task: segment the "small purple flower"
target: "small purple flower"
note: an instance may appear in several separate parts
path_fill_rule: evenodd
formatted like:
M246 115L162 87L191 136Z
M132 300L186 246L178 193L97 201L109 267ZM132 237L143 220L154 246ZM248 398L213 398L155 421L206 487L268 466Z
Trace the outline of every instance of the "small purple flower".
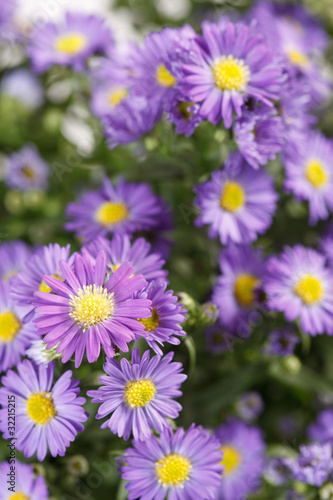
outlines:
M49 184L47 180L50 172L50 167L40 156L36 147L32 145L27 145L18 152L11 155L5 165L5 182L7 186L13 189L17 189L22 191L33 190L45 190Z
M293 321L299 318L301 327L304 332L313 335L326 333L330 335L333 333L333 278L332 271L325 264L325 257L315 250L298 245L294 247L286 247L278 257L273 256L268 261L266 279L264 285L264 289L268 296L268 306L273 310L284 312L287 321Z
M177 134L183 134L188 137L193 134L194 130L198 127L203 120L199 113L200 105L193 102L190 102L184 97L180 94L180 95L175 94L171 99L166 102L164 108L167 115L167 120L168 120L175 124L175 130Z
M78 203L70 203L67 207L66 211L68 216L72 221L67 223L65 227L69 231L75 231L77 236L84 239L85 244L94 240L99 236L105 237L110 234L132 234L137 231L146 231L156 227L158 223L158 218L164 207L159 197L152 193L150 186L145 183L127 183L122 177L114 187L107 178L104 178L103 187L98 191L89 191L84 194Z
M45 283L49 286L53 293L35 292L35 322L40 334L45 335L44 340L48 345L49 349L57 345L56 353L62 353L62 362L67 362L75 352L75 367L80 366L85 349L89 363L95 362L99 358L101 345L108 357L114 357L114 346L125 352L129 351L127 343L134 339L134 331L144 332L144 327L136 318L149 318L151 301L145 298L141 299L132 298L134 292L142 289L146 283L142 276L132 276L133 270L129 263L125 263L105 281L106 273L106 257L102 250L98 255L94 266L87 253L82 255L75 254L73 269L64 261L60 261L60 269L66 281L62 282L50 276L44 276Z
M0 279L6 282L11 282L13 277L22 269L26 262L32 255L32 251L25 242L18 240L11 241L7 241L1 244L0 245Z
M264 403L261 396L258 392L252 391L241 395L236 403L236 409L238 416L247 422L250 422L257 418L263 411L264 407Z
M0 388L0 403L2 407L0 411L0 427L6 440L11 438L8 426L8 408L9 402L15 400L16 416L16 445L18 450L23 452L24 456L30 458L36 451L38 461L43 461L49 449L52 456L64 456L67 448L75 438L78 432L84 429L82 422L86 421L88 416L82 407L86 400L82 397L78 397L80 390L78 386L79 381L71 378L73 372L69 370L62 374L52 388L54 366L51 362L47 367L43 363L37 368L30 360L25 360L17 366L18 373L10 370L1 379L3 387Z
M100 419L112 413L111 417L102 424L101 428L109 428L115 434L128 440L132 431L134 439L145 440L150 437L152 429L161 432L165 426L170 426L165 418L177 418L182 408L180 404L172 399L183 395L179 390L181 383L188 377L180 373L183 368L181 363L172 362L174 353L168 353L165 357L155 356L150 360L150 352L146 350L141 359L138 348L134 348L132 352L132 365L123 357L119 363L112 359L108 359L104 365L104 371L108 374L99 378L104 385L97 390L88 390L87 395L93 398L92 403L102 403L95 418Z
M323 485L328 479L333 471L332 444L330 443L318 444L314 443L314 444L300 446L300 454L297 459L284 459L285 464L290 467L294 480L318 487Z
M207 329L204 333L206 340L207 350L212 354L218 354L232 349L233 342L236 336L229 332L223 327L218 323L216 323Z
M267 462L264 473L264 476L267 481L275 486L281 486L285 484L289 480L291 471L289 467L284 463L284 459L276 457L271 457Z
M308 430L308 434L311 440L320 442L321 443L326 443L330 442L333 443L333 409L326 409L321 412L318 416L316 422L310 425Z
M37 26L31 35L31 39L27 49L27 53L31 60L33 68L37 72L42 73L46 71L54 65L70 66L77 70L82 70L88 58L97 53L108 53L113 47L113 39L110 30L104 23L103 19L93 15L88 15L75 12L67 12L64 19L58 23L48 22L42 25L41 27Z
M242 500L247 498L248 494L256 490L260 485L260 480L264 466L265 443L264 442L260 428L247 426L244 422L233 419L216 429L215 434L220 443L220 448L224 454L222 463L225 467L218 495L215 498L219 500L235 500L235 498Z
M221 474L224 468L221 464L222 456L217 439L200 426L195 427L193 423L186 433L183 428L179 428L174 434L168 427L163 430L159 439L153 435L144 442L133 440L133 448L128 448L123 458L123 464L121 468L121 474L123 479L128 482L125 488L129 491L128 500L138 499L143 500L163 500L167 497L171 500L187 499L206 500L215 500L217 491L221 481Z
M226 162L223 169L214 171L210 179L194 189L197 195L195 203L200 212L200 216L196 219L195 223L198 227L209 224L209 237L214 238L219 235L222 244L233 242L239 244L249 243L257 239L258 235L264 233L272 223L272 217L276 207L278 196L274 190L273 179L263 170L254 170L242 157L240 153L233 153Z
M30 500L49 500L49 494L45 480L45 478L41 476L36 476L32 465L21 463L16 458L14 464L8 460L7 461L0 463L0 496L1 500L29 499ZM9 488L12 487L8 481L11 481L11 474L13 478L15 493L13 494Z
M1 82L0 89L1 93L11 97L22 103L26 107L34 110L42 105L44 101L44 90L40 81L32 71L24 68L20 68L6 73Z
M286 328L282 330L276 330L272 331L269 335L269 340L265 353L272 355L277 355L281 357L292 355L294 352L295 347L300 341L299 337L290 329Z

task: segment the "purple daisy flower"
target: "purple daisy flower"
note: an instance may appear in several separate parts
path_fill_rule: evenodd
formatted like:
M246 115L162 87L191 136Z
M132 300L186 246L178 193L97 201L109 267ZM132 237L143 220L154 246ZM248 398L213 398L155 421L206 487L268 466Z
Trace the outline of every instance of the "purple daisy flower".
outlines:
M233 242L239 244L246 244L257 239L258 235L264 233L272 223L272 217L276 207L278 196L274 190L273 179L262 170L255 171L242 157L240 153L234 153L229 157L222 170L217 170L212 173L211 179L198 186L194 190L197 195L195 204L199 209L200 215L195 222L196 226L210 225L208 234L211 239L219 236L222 244Z
M177 418L182 408L180 404L172 399L183 395L179 389L183 381L188 377L180 373L184 368L181 363L171 362L175 353L172 352L163 357L155 356L150 360L150 351L145 351L141 360L138 348L134 348L132 352L132 365L123 357L119 363L112 359L108 359L104 365L104 370L108 375L99 378L104 385L95 390L88 391L87 395L93 398L92 403L102 403L95 418L100 419L112 413L111 417L101 425L101 428L108 428L115 434L128 440L132 431L134 439L143 440L150 437L152 430L162 431L169 424L166 418Z
M258 307L255 292L262 284L266 266L261 249L255 249L249 246L242 246L238 247L232 244L222 251L220 257L219 262L222 273L213 289L212 299L219 309L220 315L219 319L221 324L234 332L242 333L243 330L247 325L253 311Z
M268 305L271 309L284 312L287 321L293 321L299 318L301 327L304 332L313 335L326 333L333 334L333 278L332 271L325 266L325 257L315 250L297 245L293 247L285 247L284 251L277 257L273 256L268 261L266 279L264 285L264 289L268 296Z
M5 165L5 182L7 186L13 189L17 189L22 191L33 190L45 190L49 184L47 180L50 172L50 167L40 156L36 147L32 145L27 145L18 152L11 155Z
M32 340L39 338L35 325L31 322L25 322L24 318L26 314L26 308L20 306L11 299L10 294L11 289L9 284L0 281L0 372L5 371L21 361L21 357L25 355L25 351L29 347Z
M32 465L22 463L15 459L13 463L12 458L7 461L0 463L0 496L1 500L13 500L18 499L41 500L49 500L49 494L45 480L45 478L41 476L36 476Z
M82 397L78 397L80 390L78 386L79 381L71 378L73 372L69 370L62 374L52 388L54 366L51 362L47 367L43 363L37 367L29 360L25 360L17 366L18 373L10 370L1 379L3 386L0 390L0 403L2 407L0 411L0 427L6 440L10 438L8 426L8 404L15 396L16 418L16 445L18 450L23 452L25 457L31 457L36 451L38 461L43 461L49 449L52 456L64 456L67 448L75 438L78 432L84 429L82 422L86 421L88 417L82 406L86 400Z
M261 107L250 110L243 111L241 117L236 119L233 128L235 140L242 155L251 166L256 169L261 165L265 165L269 159L274 159L281 150L284 143L284 128L282 119L278 116L275 108L271 108L263 104Z
M152 310L150 316L144 319L139 319L140 326L140 330L135 331L137 341L139 335L143 335L148 344L157 354L162 355L162 351L158 344L163 346L165 342L175 345L181 344L177 336L185 336L186 334L182 329L179 323L185 322L187 310L183 308L182 304L178 302L178 297L174 295L172 290L166 290L167 282L152 282L139 292L133 296L142 299L149 299L151 302ZM141 330L141 325L144 325L144 331Z
M124 178L120 178L117 184L113 186L108 178L104 178L103 187L98 191L89 191L84 194L78 203L70 203L66 210L68 217L72 219L72 222L68 222L65 227L69 231L75 231L77 236L83 238L86 244L92 241L99 236L106 236L110 234L131 234L136 231L146 231L150 229L155 228L158 223L158 218L163 209L163 205L159 197L152 193L150 186L145 183L127 183Z
M260 486L260 480L264 466L265 443L264 442L260 428L247 426L244 422L233 419L216 429L215 434L220 443L220 448L224 454L222 463L225 467L218 495L215 498L219 500L243 500Z
M218 354L226 351L227 350L231 351L233 348L233 344L235 337L235 335L229 332L223 327L218 323L216 323L207 329L204 333L206 339L206 343L207 349L211 354Z
M248 97L253 97L266 104L272 106L271 100L278 99L280 89L281 73L279 67L275 62L275 56L263 42L263 39L254 26L247 26L241 23L224 22L219 24L204 22L202 26L203 35L195 38L197 53L197 61L184 65L185 77L183 81L183 90L189 101L201 103L200 115L216 125L223 118L225 128L231 128L234 110L238 116L242 115L242 106Z
M321 412L318 416L316 422L310 425L308 429L308 435L312 441L317 441L322 443L326 443L330 442L333 443L333 409L326 409Z
M8 241L0 244L0 280L4 280L2 281L11 283L13 277L22 269L26 261L31 257L32 251L25 242L18 240L14 240L12 241Z
M285 189L294 193L298 200L308 200L309 204L310 218L310 223L314 224L320 219L326 219L333 210L333 202L331 194L333 187L333 169L331 161L333 153L333 143L318 132L310 132L304 138L303 148L289 148L289 154L284 155L283 161L286 173Z
M241 395L236 403L236 409L238 416L247 422L250 422L257 418L263 411L264 407L264 402L259 392L252 391Z
M161 269L166 261L157 254L151 252L151 245L142 237L135 240L131 243L131 238L127 235L115 234L111 241L105 238L99 237L81 250L86 251L95 259L100 251L103 250L106 256L108 270L113 272L119 268L122 263L129 262L133 269L135 275L142 274L147 281L156 280L167 282L166 277L169 271Z
M283 459L278 457L272 457L267 461L264 473L264 476L267 481L275 486L281 486L285 484L289 480L290 476L290 468L285 464Z
M40 27L38 25L31 36L30 43L27 49L27 54L31 59L32 65L35 71L40 73L44 72L56 64L63 66L70 66L77 70L82 70L87 59L94 54L99 53L108 53L113 47L114 42L109 28L104 23L103 19L93 15L88 15L75 12L67 12L64 19L58 23L47 22Z
M292 355L296 346L300 342L299 338L293 330L286 328L283 330L276 330L272 331L269 335L269 340L267 348L265 349L265 353L272 355L277 355L281 357Z
M15 99L28 108L34 110L40 107L44 101L44 90L40 81L32 71L24 68L19 68L5 74L1 81L0 88L0 92Z
M67 362L75 352L75 367L80 366L85 349L89 363L95 362L99 358L101 345L109 358L114 356L114 346L125 352L129 351L127 343L134 339L134 331L144 332L144 327L136 318L149 318L151 301L144 298L132 298L134 292L142 289L147 284L142 276L132 276L133 270L129 263L125 263L105 281L106 273L106 259L105 254L102 250L98 255L94 266L87 252L83 256L75 254L73 271L66 261L60 261L60 269L66 281L62 282L53 277L44 276L45 282L54 293L35 292L36 317L35 322L40 334L45 336L43 340L48 344L48 349L57 346L56 353L62 353L62 362Z
M199 113L200 105L193 102L188 102L188 100L180 94L179 95L175 94L165 104L164 108L167 115L167 120L171 121L175 126L175 130L177 134L183 134L188 137L193 134L194 130L198 127L203 120Z
M183 428L179 428L175 433L168 427L163 430L159 439L153 435L144 442L133 440L133 448L127 449L123 458L124 463L121 469L122 478L128 482L126 488L129 492L128 499L155 500L179 500L184 498L200 500L215 500L218 486L220 485L223 468L221 464L222 455L217 439L200 426L195 427L193 423L186 433Z
M283 461L290 468L294 480L303 482L307 484L319 487L321 486L329 479L330 475L333 471L333 451L331 443L319 444L315 443L313 444L300 446L300 454L296 460L287 458Z

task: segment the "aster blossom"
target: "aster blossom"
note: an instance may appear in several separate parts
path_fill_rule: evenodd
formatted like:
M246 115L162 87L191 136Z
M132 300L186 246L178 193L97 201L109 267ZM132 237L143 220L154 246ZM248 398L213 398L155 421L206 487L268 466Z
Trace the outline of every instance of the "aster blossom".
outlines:
M329 442L333 443L333 408L328 408L319 413L315 422L310 425L308 429L308 435L312 441L316 441L321 443L325 443Z
M0 244L0 279L6 282L10 282L15 275L21 270L32 253L32 251L25 242L18 240L12 240Z
M314 443L312 444L300 446L300 454L295 460L286 458L283 462L290 468L292 476L294 480L303 482L310 485L317 486L321 486L329 479L330 475L333 471L333 452L332 443L326 443L322 444Z
M65 261L60 261L60 268L64 279L64 283L50 276L44 276L45 283L49 286L53 293L35 292L35 321L39 334L45 335L43 339L50 349L57 345L56 354L62 353L62 362L67 362L75 352L75 367L80 366L85 350L89 364L96 361L99 357L101 346L108 357L114 357L114 346L125 352L128 352L128 343L134 339L134 331L144 331L144 325L138 323L137 318L145 318L150 316L150 300L132 298L133 293L143 288L147 284L141 275L132 276L133 270L129 263L125 263L106 280L106 259L105 254L102 250L98 255L94 266L88 254L75 255L73 270Z
M44 477L40 476L36 476L32 465L19 462L16 458L15 463L15 471L12 469L9 461L0 463L0 496L1 500L10 500L13 498L19 498L33 500L49 500L49 494ZM9 488L11 484L6 481L11 481L10 473L14 479L13 482L15 485L15 495Z
M5 166L5 182L9 188L25 191L30 190L44 190L47 188L48 184L47 180L50 173L50 167L41 157L35 146L29 144L24 147L18 152L11 155L8 160Z
M4 434L5 439L10 438L10 429L8 429L8 405L15 395L16 423L16 445L18 450L23 452L24 456L29 458L36 452L38 461L43 461L49 449L52 456L64 456L67 448L75 438L78 432L84 429L82 422L86 421L88 417L82 406L85 402L85 398L78 397L80 390L78 386L79 381L71 378L72 373L69 369L53 384L54 365L50 363L47 367L43 363L37 368L30 360L24 360L17 368L17 373L10 369L1 379L3 387L0 388L0 403L2 407L0 411L0 428Z
M108 359L104 365L104 371L108 374L99 378L103 385L99 389L88 391L87 395L93 398L92 403L102 403L95 418L100 419L112 413L111 417L101 425L101 428L108 428L115 434L128 440L132 431L134 439L143 440L150 437L152 430L162 431L164 427L169 425L165 417L176 419L183 407L173 399L181 396L180 385L188 377L181 373L183 364L172 362L174 353L168 353L165 357L155 356L150 359L150 351L145 351L141 360L138 348L133 348L131 364L123 357L119 363L113 359Z
M284 328L286 329L276 330L272 331L269 335L269 340L265 353L272 355L277 355L283 357L293 354L295 347L300 341L299 337L296 334L291 328Z

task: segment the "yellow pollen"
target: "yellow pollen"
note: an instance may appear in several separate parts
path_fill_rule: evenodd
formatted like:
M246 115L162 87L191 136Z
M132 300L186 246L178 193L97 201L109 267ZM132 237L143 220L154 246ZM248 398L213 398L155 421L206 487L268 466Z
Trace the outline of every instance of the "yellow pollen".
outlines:
M307 305L312 305L318 302L322 297L324 292L322 286L321 281L317 278L309 274L305 274L297 283L294 287L295 294L299 296L303 301Z
M31 167L29 166L24 166L21 170L25 177L27 177L29 179L34 179L35 175L35 173Z
M307 56L303 53L295 49L291 49L287 51L287 55L291 64L295 65L296 66L303 67L309 64L309 60Z
M243 60L236 59L231 55L223 56L215 61L212 67L213 76L215 82L215 86L221 90L226 90L230 91L234 90L239 91L244 90L250 78L250 72L248 66L244 64Z
M15 314L11 311L6 311L0 314L0 343L11 343L16 335L21 329L21 323Z
M51 292L51 288L43 281L42 281L39 287L39 291L42 292L50 293ZM51 275L51 276L56 279L60 281L64 281L62 277L57 273L53 275Z
M138 321L144 325L146 330L150 332L154 331L157 327L159 324L159 317L155 307L154 309L153 307L151 316L148 318L138 319Z
M118 87L110 91L108 100L111 105L115 107L128 95L128 91L126 88L122 87Z
M119 266L120 268L121 264L113 264L115 265L111 265L111 268L113 272L114 272L119 269Z
M245 194L243 188L237 183L233 181L227 181L224 186L222 194L220 200L220 204L223 209L230 212L234 212L244 206L245 202Z
M51 393L42 392L40 393L35 393L31 394L27 400L27 413L36 424L40 425L44 425L54 418L57 413L54 405Z
M234 471L239 465L241 461L241 456L239 452L234 448L230 446L223 446L219 449L223 450L224 456L221 462L225 467L225 469L223 473L223 477L224 476Z
M159 64L156 70L156 78L158 83L163 87L172 87L176 84L176 80L174 76L168 71L164 64Z
M84 331L88 328L101 323L105 321L111 317L114 310L113 293L108 293L107 289L103 288L102 286L90 285L86 285L78 291L76 296L72 296L70 302L70 312L69 314Z
M255 276L248 274L242 274L237 277L234 287L234 293L237 301L242 307L247 307L253 304L254 300L254 291L255 287L259 284L260 280L258 280Z
M307 180L311 183L313 187L318 188L319 188L326 184L327 180L328 180L328 176L327 172L320 161L316 160L310 160L307 164L306 169L306 173L305 173Z
M30 500L30 497L26 496L23 492L19 491L9 497L8 500Z
M58 52L62 52L69 55L76 55L85 47L87 42L86 37L81 34L71 33L73 34L68 34L58 37L55 44L55 48Z
M179 110L182 116L187 120L193 115L193 112L188 111L188 107L192 106L195 103L191 102L188 102L180 101L178 107Z
M156 462L155 469L158 477L158 481L162 483L163 487L174 486L182 486L185 481L189 479L189 474L191 470L192 466L190 460L186 457L182 455L176 453L172 453L168 455Z
M124 394L124 398L128 405L132 408L143 407L152 400L154 396L156 391L154 383L149 380L141 379L143 380L136 380L128 382L125 388Z
M106 226L116 224L128 218L129 214L128 209L124 203L120 202L104 202L99 208L96 213L96 219L101 225Z

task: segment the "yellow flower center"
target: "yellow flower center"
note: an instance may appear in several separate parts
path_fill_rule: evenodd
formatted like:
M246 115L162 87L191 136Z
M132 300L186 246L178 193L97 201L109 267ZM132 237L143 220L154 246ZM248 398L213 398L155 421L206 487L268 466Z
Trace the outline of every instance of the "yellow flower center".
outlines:
M42 281L39 287L39 291L42 292L50 293L51 292L51 288L42 280ZM56 279L60 281L64 281L62 277L57 273L53 275L51 275L51 276Z
M296 66L303 67L309 64L309 60L307 56L303 53L295 49L291 49L287 51L287 55L289 60L292 64Z
M51 393L42 392L40 393L35 393L31 394L27 400L27 413L36 424L40 425L44 425L46 424L55 417L57 413L54 404Z
M157 313L156 308L154 308L153 307L151 316L148 318L138 319L139 322L143 324L146 330L150 332L154 331L158 326L159 324L159 317Z
M154 383L149 380L136 380L128 382L125 388L124 397L125 400L131 408L143 407L152 400L154 396L156 391Z
M21 170L25 177L27 177L29 179L34 179L35 175L35 173L31 167L27 165L28 166L24 166Z
M180 101L178 107L179 110L182 116L187 120L193 115L193 112L188 111L188 107L192 106L195 103L191 102L188 102Z
M216 87L222 90L226 90L230 91L234 90L239 91L244 90L250 78L250 72L248 66L244 64L244 61L235 58L231 55L223 56L215 61L212 67L213 75Z
M174 76L168 71L164 64L159 64L156 70L156 77L157 81L161 86L166 87L172 87L176 84L176 80Z
M21 323L15 314L11 311L6 311L0 314L0 343L11 343L16 335L21 329Z
M108 99L110 104L115 107L128 95L128 91L126 88L122 87L119 87L114 89L109 92L109 97Z
M295 294L299 296L303 301L307 305L312 305L318 302L322 297L324 293L321 282L318 278L308 274L305 274L297 283L294 287Z
M221 462L225 467L225 469L223 473L223 477L224 476L234 471L239 465L241 461L241 456L239 452L234 448L230 446L223 446L219 449L223 450L224 456Z
M99 208L96 213L96 219L101 225L106 226L116 224L128 218L129 213L128 209L124 203L120 202L104 202Z
M86 45L87 41L86 37L81 34L77 34L73 33L74 34L68 34L60 36L56 41L55 45L55 49L60 52L70 55L75 55L79 53Z
M185 481L189 479L189 474L191 470L192 466L190 460L186 457L182 455L176 453L172 453L168 455L156 462L155 469L158 477L158 481L162 483L163 487L174 486L182 486Z
M23 492L19 491L9 497L8 500L30 500L30 497L27 497Z
M324 185L325 185L328 180L328 174L326 170L323 166L321 162L317 160L310 160L307 164L306 168L306 172L305 174L307 179L315 188L319 188Z
M245 202L245 194L244 190L237 182L231 181L227 181L224 186L222 194L220 200L220 204L223 209L230 212L234 212L244 206Z
M253 304L254 300L254 291L255 287L259 284L260 280L258 280L255 276L248 274L242 274L238 276L235 282L234 289L234 293L237 301L242 307L247 307Z
M91 285L86 285L78 291L76 296L72 296L70 302L70 307L71 309L69 314L84 331L88 328L101 323L105 321L111 317L114 310L113 293L110 294L106 289L101 286Z

